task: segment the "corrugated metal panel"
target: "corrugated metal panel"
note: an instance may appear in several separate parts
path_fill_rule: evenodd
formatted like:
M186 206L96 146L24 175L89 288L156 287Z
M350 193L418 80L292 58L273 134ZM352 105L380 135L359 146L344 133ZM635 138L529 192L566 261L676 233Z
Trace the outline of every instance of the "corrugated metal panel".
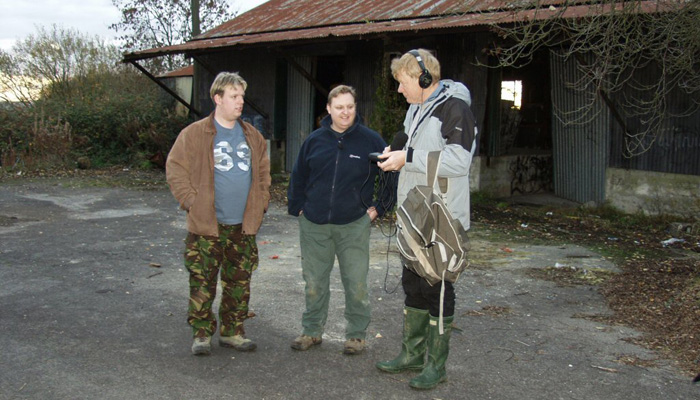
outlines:
M665 101L666 116L659 127L639 141L626 142L625 130L618 122L613 123L613 133L610 157L610 167L680 174L700 175L700 111L687 116L690 106L692 110L693 99L684 91L676 87L667 93ZM613 100L620 115L625 116L624 104L630 99L643 100L656 94L656 90L647 92L641 92L628 88L623 92L615 94ZM653 86L661 72L658 65L649 64L633 73L637 87ZM648 126L637 116L626 116L625 127L631 134L640 135ZM635 155L629 155L628 149L633 150Z
M700 175L700 113L696 113L690 116L684 117L669 118L664 121L657 131L650 133L644 141L650 148L631 157L625 155L625 149L628 145L625 141L625 133L618 123L614 124L610 166L620 168L678 174Z
M504 4L509 2L443 0L421 1L411 7L404 1L367 1L359 2L316 0L272 0L184 44L144 50L124 55L124 60L129 61L177 53L186 53L201 50L266 43L324 39L338 37L377 35L385 33L408 32L436 29L449 29L507 23L525 19L572 18L581 17L593 12L589 5L569 6L562 14L556 7L552 10L534 10L516 13L509 11L491 11L507 8ZM640 4L640 12L652 12L658 10L658 1L645 1ZM342 6L353 7L354 13L344 14ZM314 14L316 19L308 20L304 17L308 13ZM312 11L318 9L328 13L321 15ZM280 4L289 7L279 9Z
M302 143L313 129L313 91L310 83L303 75L293 68L288 68L288 79L287 122L286 159L286 170L291 172ZM294 61L307 71L311 71L313 61L311 57L294 57Z
M571 82L576 82L580 77L580 73L577 69L576 60L570 59L566 60L552 51L550 58L553 115L552 122L554 189L556 195L564 198L582 203L593 201L600 204L604 201L607 159L609 151L610 114L599 96L595 95L595 112L587 121L575 124L564 124L557 114L576 111L585 107L591 98L571 88Z

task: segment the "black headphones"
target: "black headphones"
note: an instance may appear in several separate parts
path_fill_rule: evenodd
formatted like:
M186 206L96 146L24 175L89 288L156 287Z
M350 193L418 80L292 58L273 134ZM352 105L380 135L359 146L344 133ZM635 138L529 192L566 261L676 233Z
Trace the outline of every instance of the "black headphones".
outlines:
M424 89L428 88L433 82L433 77L423 63L422 58L417 50L410 50L409 53L415 57L422 72L418 79L420 87Z

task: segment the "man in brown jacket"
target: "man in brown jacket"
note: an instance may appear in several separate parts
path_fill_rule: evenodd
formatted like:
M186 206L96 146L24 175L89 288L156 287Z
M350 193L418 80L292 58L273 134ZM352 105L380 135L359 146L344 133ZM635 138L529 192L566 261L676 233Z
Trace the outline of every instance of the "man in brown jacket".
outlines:
M219 345L243 351L252 351L257 347L253 341L245 337L243 322L247 318L251 276L258 264L258 250L255 238L269 203L271 178L265 138L253 126L241 120L247 83L236 73L222 72L215 79L209 92L215 104L215 111L208 117L193 123L180 132L169 154L166 164L166 177L172 193L187 214L187 234L184 261L189 274L190 294L187 320L193 331L192 353L196 355L208 355L211 351L211 338L218 327L212 309L220 270L222 291L219 313Z

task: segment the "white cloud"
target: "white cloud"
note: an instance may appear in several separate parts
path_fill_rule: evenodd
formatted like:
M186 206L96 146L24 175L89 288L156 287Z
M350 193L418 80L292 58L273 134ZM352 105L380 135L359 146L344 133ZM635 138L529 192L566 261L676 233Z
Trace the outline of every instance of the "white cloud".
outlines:
M81 34L96 35L108 40L112 39L116 36L116 32L107 28L112 24L120 21L120 10L113 5L111 0L21 0L17 1L1 0L0 5L0 48L8 51L17 40L22 40L31 34L36 34L38 26L50 29L53 23L64 28L77 29ZM233 10L239 10L243 12L265 2L267 0L227 0Z

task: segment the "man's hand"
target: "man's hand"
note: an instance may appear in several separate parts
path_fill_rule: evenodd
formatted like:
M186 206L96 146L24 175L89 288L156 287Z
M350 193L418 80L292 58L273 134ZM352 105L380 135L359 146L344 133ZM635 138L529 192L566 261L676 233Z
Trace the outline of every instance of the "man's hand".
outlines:
M378 214L375 207L372 206L367 209L367 214L370 218L372 222L373 221L377 218Z
M376 164L384 171L398 171L405 165L406 161L406 151L401 150L395 151L386 152L386 148L384 153L378 157L383 160Z

